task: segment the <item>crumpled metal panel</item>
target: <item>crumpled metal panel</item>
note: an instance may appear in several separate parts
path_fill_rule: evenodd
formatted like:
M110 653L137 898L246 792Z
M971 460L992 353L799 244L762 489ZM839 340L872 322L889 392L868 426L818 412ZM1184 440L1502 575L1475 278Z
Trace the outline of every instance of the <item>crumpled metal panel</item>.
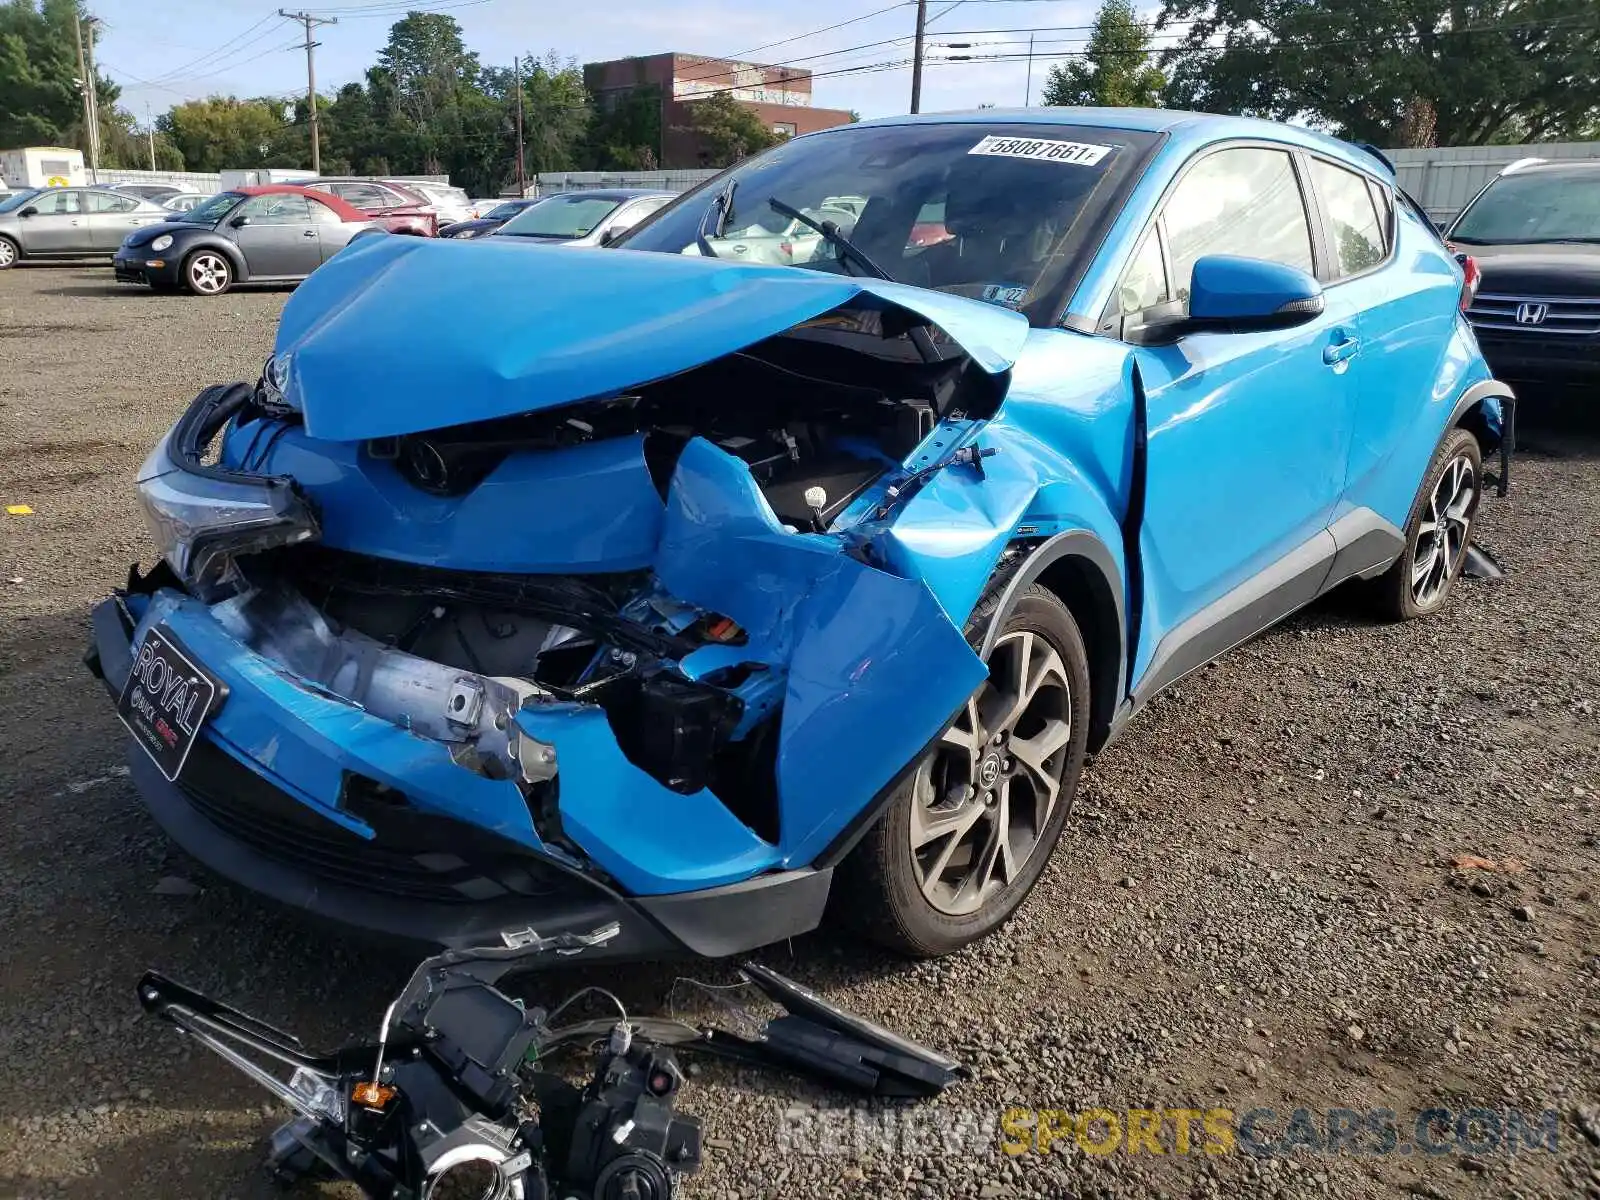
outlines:
M301 407L311 437L347 441L411 433L545 409L616 393L711 361L848 304L897 307L933 320L991 374L1009 369L1028 334L1022 315L989 304L886 282L783 267L721 262L693 256L522 245L499 237L467 242L392 237L367 239L338 254L301 285L285 306L275 353L289 356L284 396Z

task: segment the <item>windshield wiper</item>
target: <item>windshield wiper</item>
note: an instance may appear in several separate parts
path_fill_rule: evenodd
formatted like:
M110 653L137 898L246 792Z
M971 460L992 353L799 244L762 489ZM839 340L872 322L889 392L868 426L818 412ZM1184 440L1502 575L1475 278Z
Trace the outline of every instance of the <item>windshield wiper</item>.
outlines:
M892 281L892 277L843 233L834 221L825 220L820 222L798 209L774 197L768 197L767 204L781 214L799 221L814 230L839 251L841 261L852 259L867 274L881 280Z
M711 258L719 257L710 243L707 225L711 224L710 237L722 238L731 215L734 195L738 186L738 178L730 178L703 214L696 235L697 246L703 256ZM712 225L713 213L716 219Z

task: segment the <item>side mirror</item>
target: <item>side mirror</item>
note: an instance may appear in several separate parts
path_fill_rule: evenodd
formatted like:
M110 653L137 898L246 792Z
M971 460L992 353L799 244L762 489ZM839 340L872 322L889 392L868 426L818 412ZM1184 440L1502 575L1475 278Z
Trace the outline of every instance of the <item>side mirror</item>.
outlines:
M598 245L602 246L606 246L612 243L623 231L620 227L613 226L608 228L601 232Z
M250 216L238 216L233 218L229 222L230 227L241 228L248 226L251 222Z
M1290 328L1307 322L1324 312L1323 287L1309 274L1297 268L1257 259L1225 255L1213 255L1200 258L1194 264L1191 281L1187 325L1194 331L1248 332Z
M38 211L36 207L31 205L22 209L18 214L19 218L26 218L33 217L38 215Z

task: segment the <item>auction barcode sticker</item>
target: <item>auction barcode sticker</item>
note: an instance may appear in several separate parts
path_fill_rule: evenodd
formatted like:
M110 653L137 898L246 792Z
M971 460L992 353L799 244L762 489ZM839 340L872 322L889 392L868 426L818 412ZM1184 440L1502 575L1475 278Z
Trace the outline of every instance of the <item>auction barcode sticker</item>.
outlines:
M1056 140L1003 137L991 135L985 137L968 151L969 154L1021 158L1089 166L1098 165L1115 147Z

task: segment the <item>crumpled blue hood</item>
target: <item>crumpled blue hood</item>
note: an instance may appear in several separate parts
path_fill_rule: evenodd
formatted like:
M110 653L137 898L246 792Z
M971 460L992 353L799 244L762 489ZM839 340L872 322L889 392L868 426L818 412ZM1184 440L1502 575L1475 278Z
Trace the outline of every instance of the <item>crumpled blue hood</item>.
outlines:
M800 269L721 262L693 256L523 245L500 239L461 242L394 236L361 240L336 256L303 283L284 308L275 353L290 356L286 394L303 409L306 431L315 438L343 441L401 435L565 405L660 379L736 351L843 306L904 309L938 325L988 373L1009 371L1029 333L1025 317L1004 308L906 285Z

